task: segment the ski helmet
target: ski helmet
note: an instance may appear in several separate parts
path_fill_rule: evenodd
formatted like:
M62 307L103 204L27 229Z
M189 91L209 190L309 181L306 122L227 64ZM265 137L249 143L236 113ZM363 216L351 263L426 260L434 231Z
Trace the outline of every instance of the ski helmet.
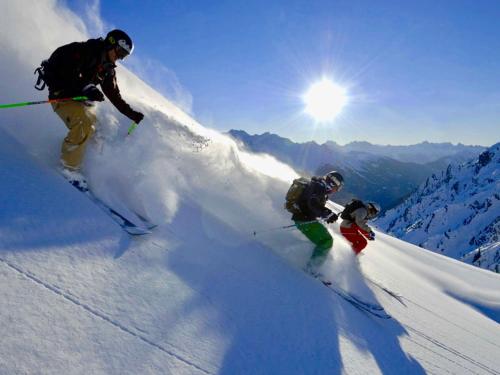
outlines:
M378 215L380 213L381 209L380 205L378 203L372 202L370 202L366 205L368 213L370 217L374 217Z
M331 171L324 176L324 179L329 187L332 191L336 187L337 191L341 190L344 184L344 179L342 175L339 172L335 171Z
M109 49L114 48L116 49L119 58L122 59L129 55L133 52L134 47L133 43L131 39L123 30L116 29L109 32L106 36L105 41Z

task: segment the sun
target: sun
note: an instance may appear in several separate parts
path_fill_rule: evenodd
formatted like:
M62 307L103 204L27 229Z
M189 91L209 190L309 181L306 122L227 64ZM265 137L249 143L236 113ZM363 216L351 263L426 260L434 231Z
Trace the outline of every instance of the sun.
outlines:
M315 83L311 86L303 98L305 105L305 112L312 116L317 122L328 122L334 120L343 109L347 102L347 94L345 89L328 79L324 78L322 80Z

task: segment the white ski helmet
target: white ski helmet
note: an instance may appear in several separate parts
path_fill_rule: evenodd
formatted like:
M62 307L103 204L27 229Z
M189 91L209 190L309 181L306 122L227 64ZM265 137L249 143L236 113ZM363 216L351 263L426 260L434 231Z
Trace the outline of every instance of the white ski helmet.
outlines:
M374 202L370 202L366 205L369 216L370 217L375 217L381 212L381 208L379 204Z

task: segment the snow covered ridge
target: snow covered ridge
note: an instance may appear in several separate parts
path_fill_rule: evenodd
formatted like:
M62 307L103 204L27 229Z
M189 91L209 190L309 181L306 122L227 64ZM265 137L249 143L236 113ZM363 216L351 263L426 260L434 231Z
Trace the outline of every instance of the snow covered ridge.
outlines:
M455 159L465 161L470 158L485 150L485 147L459 144L455 145L448 143L432 143L425 141L418 144L401 146L372 144L368 142L352 142L345 145L340 145L333 141L328 141L323 144L319 144L315 142L296 143L286 138L268 132L261 134L251 135L244 131L231 129L228 133L234 138L239 140L254 151L265 152L272 151L272 148L278 148L275 152L288 154L289 158L294 158L292 152L296 154L302 153L307 155L307 161L303 161L306 168L308 162L314 168L323 163L331 162L332 155L344 159L349 152L351 158L357 155L365 158L367 154L380 157L388 157L401 162L423 164L435 162L443 158L449 160Z
M458 165L451 164L439 176L433 175L412 195L401 205L389 211L381 218L377 220L377 226L388 233L422 247L496 272L500 272L500 143L497 143L469 162Z

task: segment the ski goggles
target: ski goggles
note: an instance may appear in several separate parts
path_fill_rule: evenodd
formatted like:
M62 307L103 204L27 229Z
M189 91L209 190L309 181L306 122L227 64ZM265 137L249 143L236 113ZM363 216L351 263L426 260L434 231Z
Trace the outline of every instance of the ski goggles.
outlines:
M122 39L119 39L115 48L117 55L117 56L119 59L123 59L129 55L130 55L132 51L132 47L129 45L128 45L126 41Z
M118 59L122 60L127 57L130 53L126 50L119 46L115 47L116 54L118 58Z
M326 182L331 191L332 190L336 189L336 191L340 191L341 190L343 186L343 182L339 181L336 177L333 176L326 178Z

